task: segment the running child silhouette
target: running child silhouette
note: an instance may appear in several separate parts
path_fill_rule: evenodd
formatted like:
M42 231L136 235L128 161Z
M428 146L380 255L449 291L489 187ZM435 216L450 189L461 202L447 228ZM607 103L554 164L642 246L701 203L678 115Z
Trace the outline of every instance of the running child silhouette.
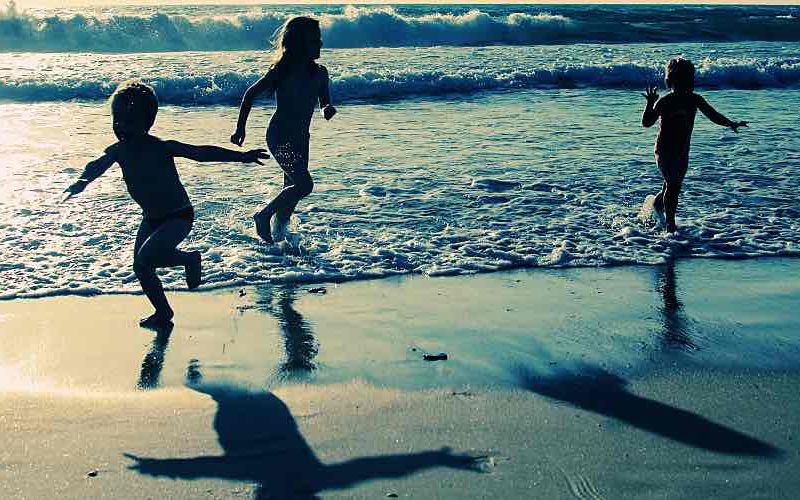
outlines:
M682 58L674 58L667 64L665 74L666 84L672 91L660 99L655 86L648 86L643 96L647 99L646 107L642 116L642 125L648 128L661 118L658 133L655 143L655 154L656 162L664 181L661 190L656 196L654 202L654 210L666 215L667 231L673 234L677 229L675 218L679 196L684 178L687 171L691 136L696 113L698 109L712 122L738 132L738 127L747 127L747 122L734 122L719 113L698 94L694 93L694 66L689 60Z
M277 224L286 225L299 201L313 191L313 181L308 170L309 154L309 128L315 108L318 102L326 120L330 120L337 111L332 105L329 88L329 74L325 67L316 63L322 46L321 33L318 20L307 17L294 17L284 24L276 39L274 63L263 77L246 90L242 99L236 130L229 140L241 147L246 137L246 123L255 98L264 93L276 96L276 109L270 120L266 135L269 150L284 172L284 188L264 209L253 215L258 235L267 243L273 244L269 219L275 214Z
M128 192L143 211L143 217L135 240L133 268L144 292L155 309L155 313L139 322L141 327L158 330L170 327L173 313L156 272L157 268L182 266L185 270L188 289L196 288L201 282L201 256L199 252L185 252L176 248L190 232L194 218L194 210L177 172L174 158L181 157L203 162L226 162L261 163L261 159L270 158L264 149L252 150L243 153L214 146L197 146L170 140L165 141L149 134L158 110L158 101L153 88L131 79L120 84L110 99L113 129L118 141L107 148L102 156L88 163L79 179L64 191L70 194L67 199L82 192L88 184L99 177L115 163L119 163Z

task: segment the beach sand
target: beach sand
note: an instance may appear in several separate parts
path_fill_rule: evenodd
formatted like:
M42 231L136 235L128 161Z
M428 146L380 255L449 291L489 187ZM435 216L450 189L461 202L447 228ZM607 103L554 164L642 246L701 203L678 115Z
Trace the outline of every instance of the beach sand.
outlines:
M415 277L321 285L327 293L309 293L320 285L252 287L171 294L177 324L169 336L139 330L135 319L149 312L143 296L61 297L0 302L0 498L329 498L487 498L794 498L798 487L800 323L795 311L800 293L800 261L793 259L717 261L695 259L658 267L538 269L471 276L433 278ZM447 361L425 362L424 354L448 353Z

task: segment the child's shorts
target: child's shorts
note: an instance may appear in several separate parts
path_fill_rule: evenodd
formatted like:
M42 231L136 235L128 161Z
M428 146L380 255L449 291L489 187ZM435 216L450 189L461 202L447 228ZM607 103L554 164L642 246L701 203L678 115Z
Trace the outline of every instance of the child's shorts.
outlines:
M193 224L194 218L194 210L192 206L188 206L177 210L161 217L144 217L145 222L151 226L152 230L156 229L167 221L177 219L186 221L190 224Z

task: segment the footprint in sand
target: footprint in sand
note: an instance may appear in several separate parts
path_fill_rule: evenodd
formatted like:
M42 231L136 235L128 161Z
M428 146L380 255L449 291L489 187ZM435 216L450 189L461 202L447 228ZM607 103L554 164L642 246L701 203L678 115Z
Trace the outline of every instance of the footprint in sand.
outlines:
M571 474L562 469L562 473L564 476L571 494L575 497L582 500L603 500L604 498L599 491L588 478L580 474Z

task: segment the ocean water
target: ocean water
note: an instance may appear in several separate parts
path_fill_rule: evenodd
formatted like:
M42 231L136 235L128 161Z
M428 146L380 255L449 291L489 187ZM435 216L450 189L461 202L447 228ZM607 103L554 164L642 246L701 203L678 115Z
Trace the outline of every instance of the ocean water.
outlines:
M800 140L796 110L800 108L800 7L513 6L508 5L372 7L318 6L228 6L126 7L16 11L0 14L0 251L0 298L61 294L130 293L139 289L129 263L140 212L126 194L118 169L112 169L80 196L63 204L60 192L114 139L105 100L119 81L136 76L154 85L163 104L152 133L165 138L224 145L233 130L241 93L269 67L268 39L286 16L309 12L321 19L325 46L321 60L331 70L333 95L341 113L330 123L317 118L312 127L311 169L317 190L301 204L283 245L265 247L255 236L250 217L276 193L282 182L278 165L202 164L179 160L179 171L198 212L195 227L185 246L203 251L207 288L245 283L363 279L410 273L437 275L476 273L521 267L656 264L672 258L740 258L800 255L800 209L797 201ZM643 201L661 185L651 152L656 129L641 129L642 86L662 81L663 64L676 54L690 57L698 66L698 91L727 116L751 122L738 136L697 116L690 167L678 213L679 233L669 237L642 210ZM265 147L264 133L273 103L265 99L250 116L246 147ZM181 288L183 273L173 269L162 274L168 287Z

